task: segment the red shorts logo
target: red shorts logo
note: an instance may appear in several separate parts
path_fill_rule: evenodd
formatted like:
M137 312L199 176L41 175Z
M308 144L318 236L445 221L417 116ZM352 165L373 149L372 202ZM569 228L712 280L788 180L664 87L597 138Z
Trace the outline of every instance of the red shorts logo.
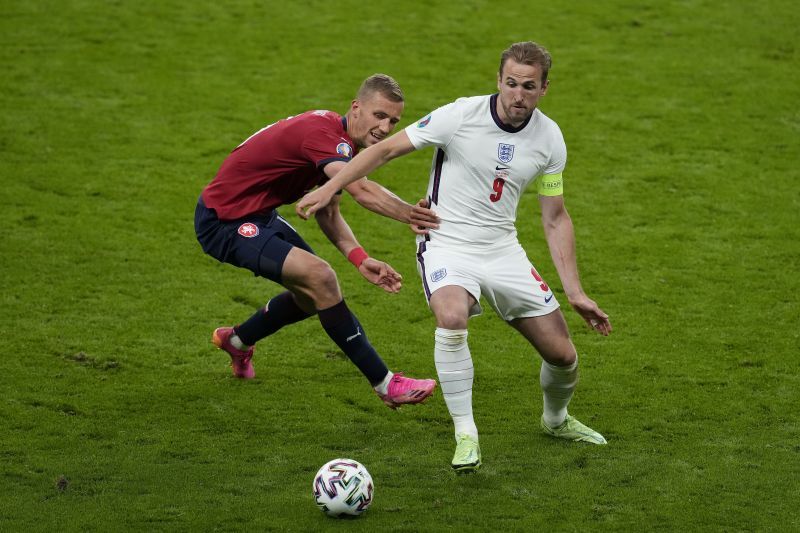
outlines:
M259 233L259 229L255 224L251 223L243 223L238 229L238 233L242 236L248 238L256 237Z

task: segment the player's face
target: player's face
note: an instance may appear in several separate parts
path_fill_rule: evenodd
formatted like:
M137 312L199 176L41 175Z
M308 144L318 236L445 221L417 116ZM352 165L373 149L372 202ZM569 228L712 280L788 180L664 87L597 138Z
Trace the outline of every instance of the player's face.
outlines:
M516 127L522 124L534 111L540 99L546 92L548 86L547 82L542 83L541 68L537 65L528 65L519 63L509 58L504 65L502 73L498 75L498 89L499 93L497 111L501 119L505 123Z
M350 121L348 128L348 133L355 143L361 148L365 148L375 144L389 135L400 120L404 106L404 102L394 102L377 93L375 93L362 100L356 100L351 104Z

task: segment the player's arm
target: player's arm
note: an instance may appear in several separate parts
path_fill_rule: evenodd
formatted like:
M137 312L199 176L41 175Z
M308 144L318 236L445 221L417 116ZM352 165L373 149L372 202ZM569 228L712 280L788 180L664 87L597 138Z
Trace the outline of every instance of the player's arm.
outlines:
M346 186L345 190L363 207L378 214L409 224L414 232L420 234L427 234L429 229L437 229L439 220L435 212L424 206L409 204L381 185L366 178L362 178Z
M539 195L539 198L545 235L551 255L569 303L584 319L592 328L606 336L612 329L607 314L600 309L596 303L585 294L581 285L577 266L574 230L571 218L568 213L562 195L552 196Z
M327 183L304 196L296 205L296 212L301 218L306 219L327 205L338 191L342 189L393 159L411 152L415 149L404 130L389 138L370 146L351 160L332 175L328 173L328 168L332 165L327 165L325 171L331 178Z
M365 278L372 283L379 286L388 292L394 293L400 291L402 277L392 267L385 263L368 256L356 239L351 229L341 214L339 208L340 196L335 196L327 206L315 213L315 217L321 229L326 236L354 265Z

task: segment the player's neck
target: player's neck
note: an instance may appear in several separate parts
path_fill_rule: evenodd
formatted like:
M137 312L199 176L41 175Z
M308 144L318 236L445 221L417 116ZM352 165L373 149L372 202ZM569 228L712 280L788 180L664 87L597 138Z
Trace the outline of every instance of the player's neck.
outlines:
M495 104L495 109L497 116L503 124L512 128L518 128L527 121L528 121L533 112L536 108L531 112L531 115L527 115L522 119L516 121L512 121L507 115L501 103L499 97Z
M343 117L342 121L345 131L350 138L352 138L352 131L353 123L350 110Z

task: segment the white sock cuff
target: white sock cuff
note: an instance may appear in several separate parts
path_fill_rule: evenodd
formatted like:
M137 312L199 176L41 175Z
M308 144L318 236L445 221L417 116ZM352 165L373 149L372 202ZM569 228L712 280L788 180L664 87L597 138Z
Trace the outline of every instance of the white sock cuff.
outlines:
M557 374L568 374L573 372L577 369L578 363L578 358L570 365L566 366L556 366L542 359L542 366L547 368L550 371Z
M388 386L390 382L394 375L392 371L389 370L384 378L381 383L378 384L373 387L378 393L383 394L387 394L388 390Z
M435 340L438 346L439 345L444 349L453 350L458 349L467 342L468 330L464 329L458 330L451 330L437 327L435 331Z

